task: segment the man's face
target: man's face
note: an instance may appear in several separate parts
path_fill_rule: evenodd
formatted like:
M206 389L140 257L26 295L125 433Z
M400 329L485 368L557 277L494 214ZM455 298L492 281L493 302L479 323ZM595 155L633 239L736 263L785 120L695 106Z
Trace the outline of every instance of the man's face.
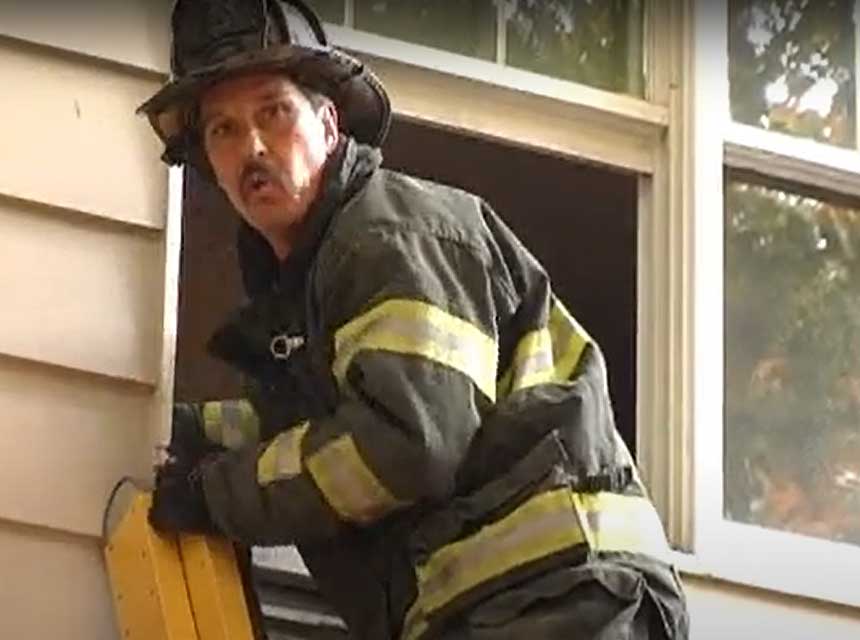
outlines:
M225 80L203 94L200 105L201 133L205 150L219 184L234 206L248 223L262 233L278 251L277 242L292 245L310 206L317 193L325 161L338 142L337 114L331 103L315 110L302 92L284 76L271 73L259 73Z

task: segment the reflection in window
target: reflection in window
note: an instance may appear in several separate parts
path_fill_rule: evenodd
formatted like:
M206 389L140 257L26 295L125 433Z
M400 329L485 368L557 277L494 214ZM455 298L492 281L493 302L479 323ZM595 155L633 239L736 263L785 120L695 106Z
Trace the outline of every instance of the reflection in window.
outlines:
M389 37L482 59L496 60L496 32L497 14L495 2L491 0L458 0L454 2L447 0L355 0L355 28Z
M641 0L504 0L507 23L507 64L544 74L609 90L641 96L643 92L642 40L643 14Z
M734 179L729 181L726 192L725 351L725 516L731 520L860 545L860 210Z
M313 9L322 21L337 24L343 24L345 17L345 4L344 0L305 0L308 5Z
M857 107L856 103L857 53L855 42L857 31L855 2L847 0L729 0L729 29L731 111L735 121L806 137L844 147L856 147Z

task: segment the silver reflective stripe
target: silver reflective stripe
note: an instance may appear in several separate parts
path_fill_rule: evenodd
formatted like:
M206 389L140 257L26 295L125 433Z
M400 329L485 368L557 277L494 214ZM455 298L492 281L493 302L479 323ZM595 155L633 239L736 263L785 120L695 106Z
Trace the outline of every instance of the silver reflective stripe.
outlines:
M646 498L610 493L579 493L560 487L534 496L499 521L484 526L471 536L443 547L432 554L426 563L416 567L418 582L418 597L408 613L404 638L418 638L427 627L427 620L456 598L487 582L535 560L581 545L599 551L617 551L648 554L660 558L669 550L659 518L650 502Z
M469 554L453 556L422 584L422 597L431 612L467 589L496 575L500 572L510 570L554 552L585 541L582 537L569 537L561 534L577 525L571 512L557 511L537 514L532 518L495 536L490 543L473 548ZM453 576L469 577L454 584ZM553 539L556 544L547 544L548 539Z
M360 454L351 435L344 435L327 444L308 458L306 464L315 482L334 511L344 520L362 524L369 524L405 503L395 498L374 474Z
M287 480L296 476L302 472L302 458L301 453L302 443L310 424L306 422L278 435L267 447L258 460L257 469L257 476L258 484L265 486L277 481Z
M229 400L205 402L202 410L204 422L204 427L207 438L212 441L234 450L258 441L259 437L259 420L253 407L249 401L243 400Z
M511 366L498 384L498 396L503 397L514 392L542 384L553 383L562 383L570 380L590 339L588 335L566 310L558 300L554 299L547 327L528 332L520 340L515 349Z
M523 337L517 345L511 379L511 392L545 383L552 379L554 370L553 348L552 337L548 329L542 329L531 332Z
M335 354L333 369L336 378L343 384L350 364L357 354L365 350L385 351L424 358L461 372L469 377L480 391L493 401L495 397L498 351L495 339L470 323L428 303L412 300L395 299L385 301L341 328L335 333Z
M592 342L591 338L581 325L577 322L558 299L554 297L548 326L552 339L554 370L553 382L564 382L570 380L588 343Z
M523 564L584 542L585 538L579 524L567 489L559 489L534 496L503 519L488 525L464 540L450 544L435 552L424 565L418 567L419 599L423 612L429 615L459 595L496 576L501 575Z

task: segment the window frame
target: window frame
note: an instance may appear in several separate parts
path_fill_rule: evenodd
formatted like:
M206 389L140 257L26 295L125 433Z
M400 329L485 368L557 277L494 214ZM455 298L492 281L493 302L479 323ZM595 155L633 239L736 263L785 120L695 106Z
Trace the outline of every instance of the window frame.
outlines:
M565 155L572 155L639 173L654 172L654 145L668 126L668 109L662 104L549 77L487 61L335 25L325 25L332 43L362 59L383 81L398 115L454 129L467 131ZM582 133L562 131L566 139L559 139L559 131L548 132L549 124L562 126L568 119L584 124ZM548 121L546 125L526 121L536 113ZM492 105L493 109L475 109L475 103ZM439 92L445 93L445 100L439 100Z
M686 516L694 532L688 555L677 554L675 560L684 570L773 591L860 608L860 592L850 589L852 576L860 575L860 547L731 521L723 518L724 359L724 171L731 169L745 170L790 184L822 190L837 197L860 198L860 150L849 150L732 121L729 99L729 77L728 8L726 0L693 0L696 6L694 79L698 80L693 97L694 197L692 216L695 229L691 287L694 293L694 357L691 371L694 410L690 436L693 440L693 475L685 481L692 485L693 501ZM816 582L811 576L828 576Z

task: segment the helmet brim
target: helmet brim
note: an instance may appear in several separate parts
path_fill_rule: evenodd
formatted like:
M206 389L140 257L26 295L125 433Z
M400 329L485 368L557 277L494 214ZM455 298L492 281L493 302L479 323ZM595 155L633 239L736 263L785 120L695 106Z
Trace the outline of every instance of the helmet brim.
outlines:
M196 107L203 92L228 78L259 71L283 72L294 81L328 96L338 109L341 129L361 143L379 147L385 139L391 121L391 108L387 93L378 78L357 59L330 47L313 48L291 45L279 45L256 51L242 53L215 65L197 69L185 76L169 81L136 111L146 115L156 133L169 148L174 141L182 137L189 125L189 116Z

